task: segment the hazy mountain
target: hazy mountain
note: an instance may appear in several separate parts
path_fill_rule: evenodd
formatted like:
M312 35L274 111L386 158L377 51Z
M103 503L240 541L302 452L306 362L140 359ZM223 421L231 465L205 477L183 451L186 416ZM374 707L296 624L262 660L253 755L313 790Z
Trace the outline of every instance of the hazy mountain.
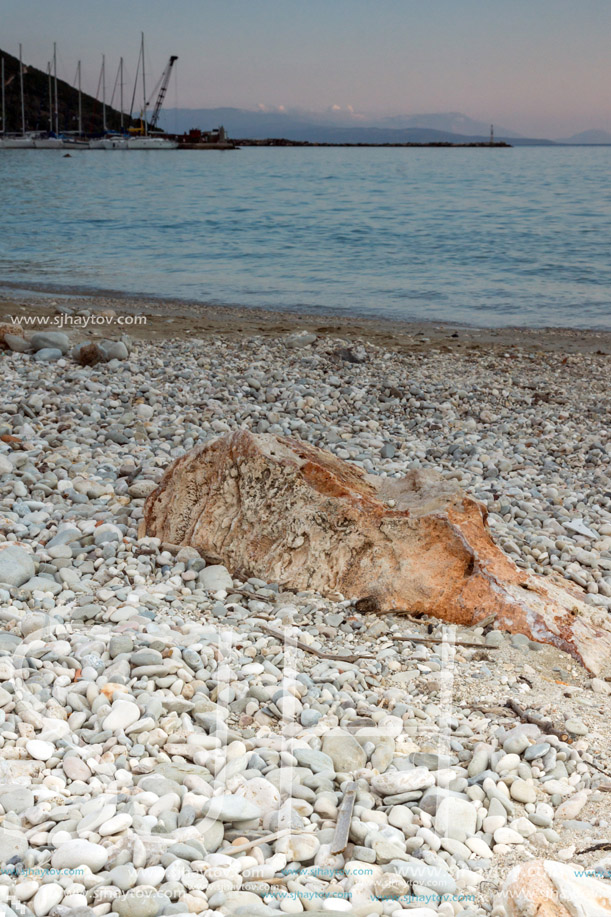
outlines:
M488 137L490 130L490 122L477 121L461 113L451 112L449 113L438 113L403 116L399 115L387 117L377 122L374 126L393 128L410 128L414 127L427 128L457 134ZM522 137L518 133L495 123L494 128L495 135L508 139Z
M250 110L228 107L204 109L168 109L161 115L161 124L166 131L181 133L192 128L208 130L223 125L233 139L252 139L283 138L289 140L328 143L480 142L489 140L489 126L457 113L431 115L382 117L378 119L346 110L329 110L325 112ZM501 128L495 131L496 140L506 139L512 143L547 143L551 141L533 141Z
M557 141L559 143L579 145L598 144L607 144L611 145L611 133L604 130L598 130L594 129L578 133L568 138Z
M162 111L160 119L161 126L169 132L182 133L194 128L205 130L211 130L222 125L226 128L230 137L240 137L258 139L270 137L286 137L291 139L290 132L301 129L311 123L303 117L294 117L285 113L247 110L237 108L224 107L205 109L169 109Z

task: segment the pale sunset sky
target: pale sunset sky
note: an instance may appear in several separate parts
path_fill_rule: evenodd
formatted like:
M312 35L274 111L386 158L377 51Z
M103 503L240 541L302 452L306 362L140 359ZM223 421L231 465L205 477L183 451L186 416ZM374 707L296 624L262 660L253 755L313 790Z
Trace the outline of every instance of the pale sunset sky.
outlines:
M83 60L84 89L95 93L102 52L106 54L111 85L120 55L124 55L127 79L134 78L141 29L145 32L151 89L171 53L179 56L178 73L166 100L167 107L282 107L322 111L334 106L369 114L412 114L456 111L533 136L559 137L590 128L611 129L611 0L101 0L0 0L0 48L16 55L19 41L24 45L24 61L44 69L52 53L52 41L58 42L58 74L72 82L77 60Z

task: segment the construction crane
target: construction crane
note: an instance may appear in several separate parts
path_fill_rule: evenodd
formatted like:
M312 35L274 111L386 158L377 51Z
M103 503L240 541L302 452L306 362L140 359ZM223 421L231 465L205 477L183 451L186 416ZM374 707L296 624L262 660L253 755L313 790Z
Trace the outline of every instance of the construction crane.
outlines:
M150 122L150 127L153 131L156 128L163 102L166 95L173 67L178 58L177 56L170 56L168 63L163 72L160 80L153 91L152 97L158 92ZM151 101L146 106L147 109L151 104Z

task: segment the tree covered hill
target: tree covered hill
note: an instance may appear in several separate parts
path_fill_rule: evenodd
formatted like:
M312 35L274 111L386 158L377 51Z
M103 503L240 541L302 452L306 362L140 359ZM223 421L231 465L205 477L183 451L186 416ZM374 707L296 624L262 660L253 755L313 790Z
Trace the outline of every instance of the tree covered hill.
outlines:
M26 131L45 131L50 129L50 107L48 74L24 62L23 67L25 122ZM19 59L1 50L0 58L4 58L4 82L6 117L6 124L2 126L6 133L20 133L22 128L19 68ZM63 80L58 79L58 107L60 132L74 132L78 130L78 90ZM87 134L99 134L103 132L102 102L83 92L81 96L82 104L82 131ZM106 105L106 121L108 130L118 130L120 126L120 113ZM125 127L138 124L126 115L124 119Z

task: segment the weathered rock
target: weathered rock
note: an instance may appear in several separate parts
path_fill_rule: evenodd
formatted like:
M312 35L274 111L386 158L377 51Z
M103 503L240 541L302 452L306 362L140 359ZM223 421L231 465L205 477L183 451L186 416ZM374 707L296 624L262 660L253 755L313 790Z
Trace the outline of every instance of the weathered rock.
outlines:
M508 917L530 917L535 914L539 917L607 917L611 914L611 883L582 875L583 867L578 864L566 864L551 860L537 860L515 867L508 875L501 893L497 896L495 913L503 913Z
M33 334L30 339L30 343L33 349L38 352L44 349L59 349L62 353L66 353L69 349L70 345L70 340L68 336L62 332L46 331L41 331Z
M6 335L21 336L22 332L22 326L17 322L0 322L0 345L5 344L5 339Z
M53 362L62 358L63 352L59 347L45 347L37 350L33 358L38 362Z
M5 347L14 352L26 353L31 351L31 345L24 337L19 334L14 334L6 332L3 339Z
M114 908L120 917L155 917L161 912L163 905L163 898L155 888L145 885L141 885L136 889L132 889L128 891L122 896L118 898L114 904Z
M0 548L0 582L9 584L17 587L22 585L33 577L35 572L34 562L30 553L20 546L8 543L7 545Z
M36 917L44 917L61 901L64 896L64 889L57 883L49 883L41 886L34 897L32 904L33 910Z
M223 563L235 573L253 575L298 589L313 589L326 594L334 590L361 601L360 609L382 612L400 609L429 614L460 625L472 625L494 613L499 627L566 650L597 674L608 667L611 656L611 631L600 610L583 603L563 579L544 578L519 569L494 543L488 531L484 506L433 472L412 470L402 479L374 477L324 451L300 441L241 431L200 446L173 463L146 502L140 534L158 537L165 542L196 547L206 559Z
M106 360L118 359L123 360L128 357L128 351L126 345L120 341L113 341L104 339L98 342L99 347L105 355Z
M315 342L317 338L317 335L311 332L304 330L288 335L284 340L284 342L287 347L294 348L299 348L307 346Z
M100 845L79 838L66 841L53 852L51 864L54 869L74 869L78 867L87 866L94 872L98 872L108 862L108 852Z
M8 458L0 453L0 475L12 474L14 469L12 464Z
M232 577L223 565L212 565L199 572L198 578L199 582L203 589L212 592L216 592L220 590L230 590L233 585Z
M445 797L439 804L435 817L435 829L439 835L463 841L475 833L477 813L472 803L468 800L455 797Z
M399 794L425 788L434 785L435 781L435 777L424 767L418 767L411 771L395 771L377 775L372 778L371 785L374 790L384 796Z
M322 752L330 757L337 772L353 773L366 765L366 755L359 743L351 734L338 730L326 734L323 739Z
M140 716L140 712L136 704L126 701L119 701L114 704L111 710L105 718L103 722L103 728L113 730L123 730L137 722Z
M28 842L22 831L18 830L9 830L3 827L0 833L0 867L14 857L22 858L28 848Z
M573 819L577 817L586 804L588 799L589 794L587 790L582 790L558 806L556 810L556 817L560 819Z
M249 821L259 818L262 812L259 806L252 802L240 797L227 795L221 795L213 798L205 803L202 810L205 815L218 821L229 822Z

